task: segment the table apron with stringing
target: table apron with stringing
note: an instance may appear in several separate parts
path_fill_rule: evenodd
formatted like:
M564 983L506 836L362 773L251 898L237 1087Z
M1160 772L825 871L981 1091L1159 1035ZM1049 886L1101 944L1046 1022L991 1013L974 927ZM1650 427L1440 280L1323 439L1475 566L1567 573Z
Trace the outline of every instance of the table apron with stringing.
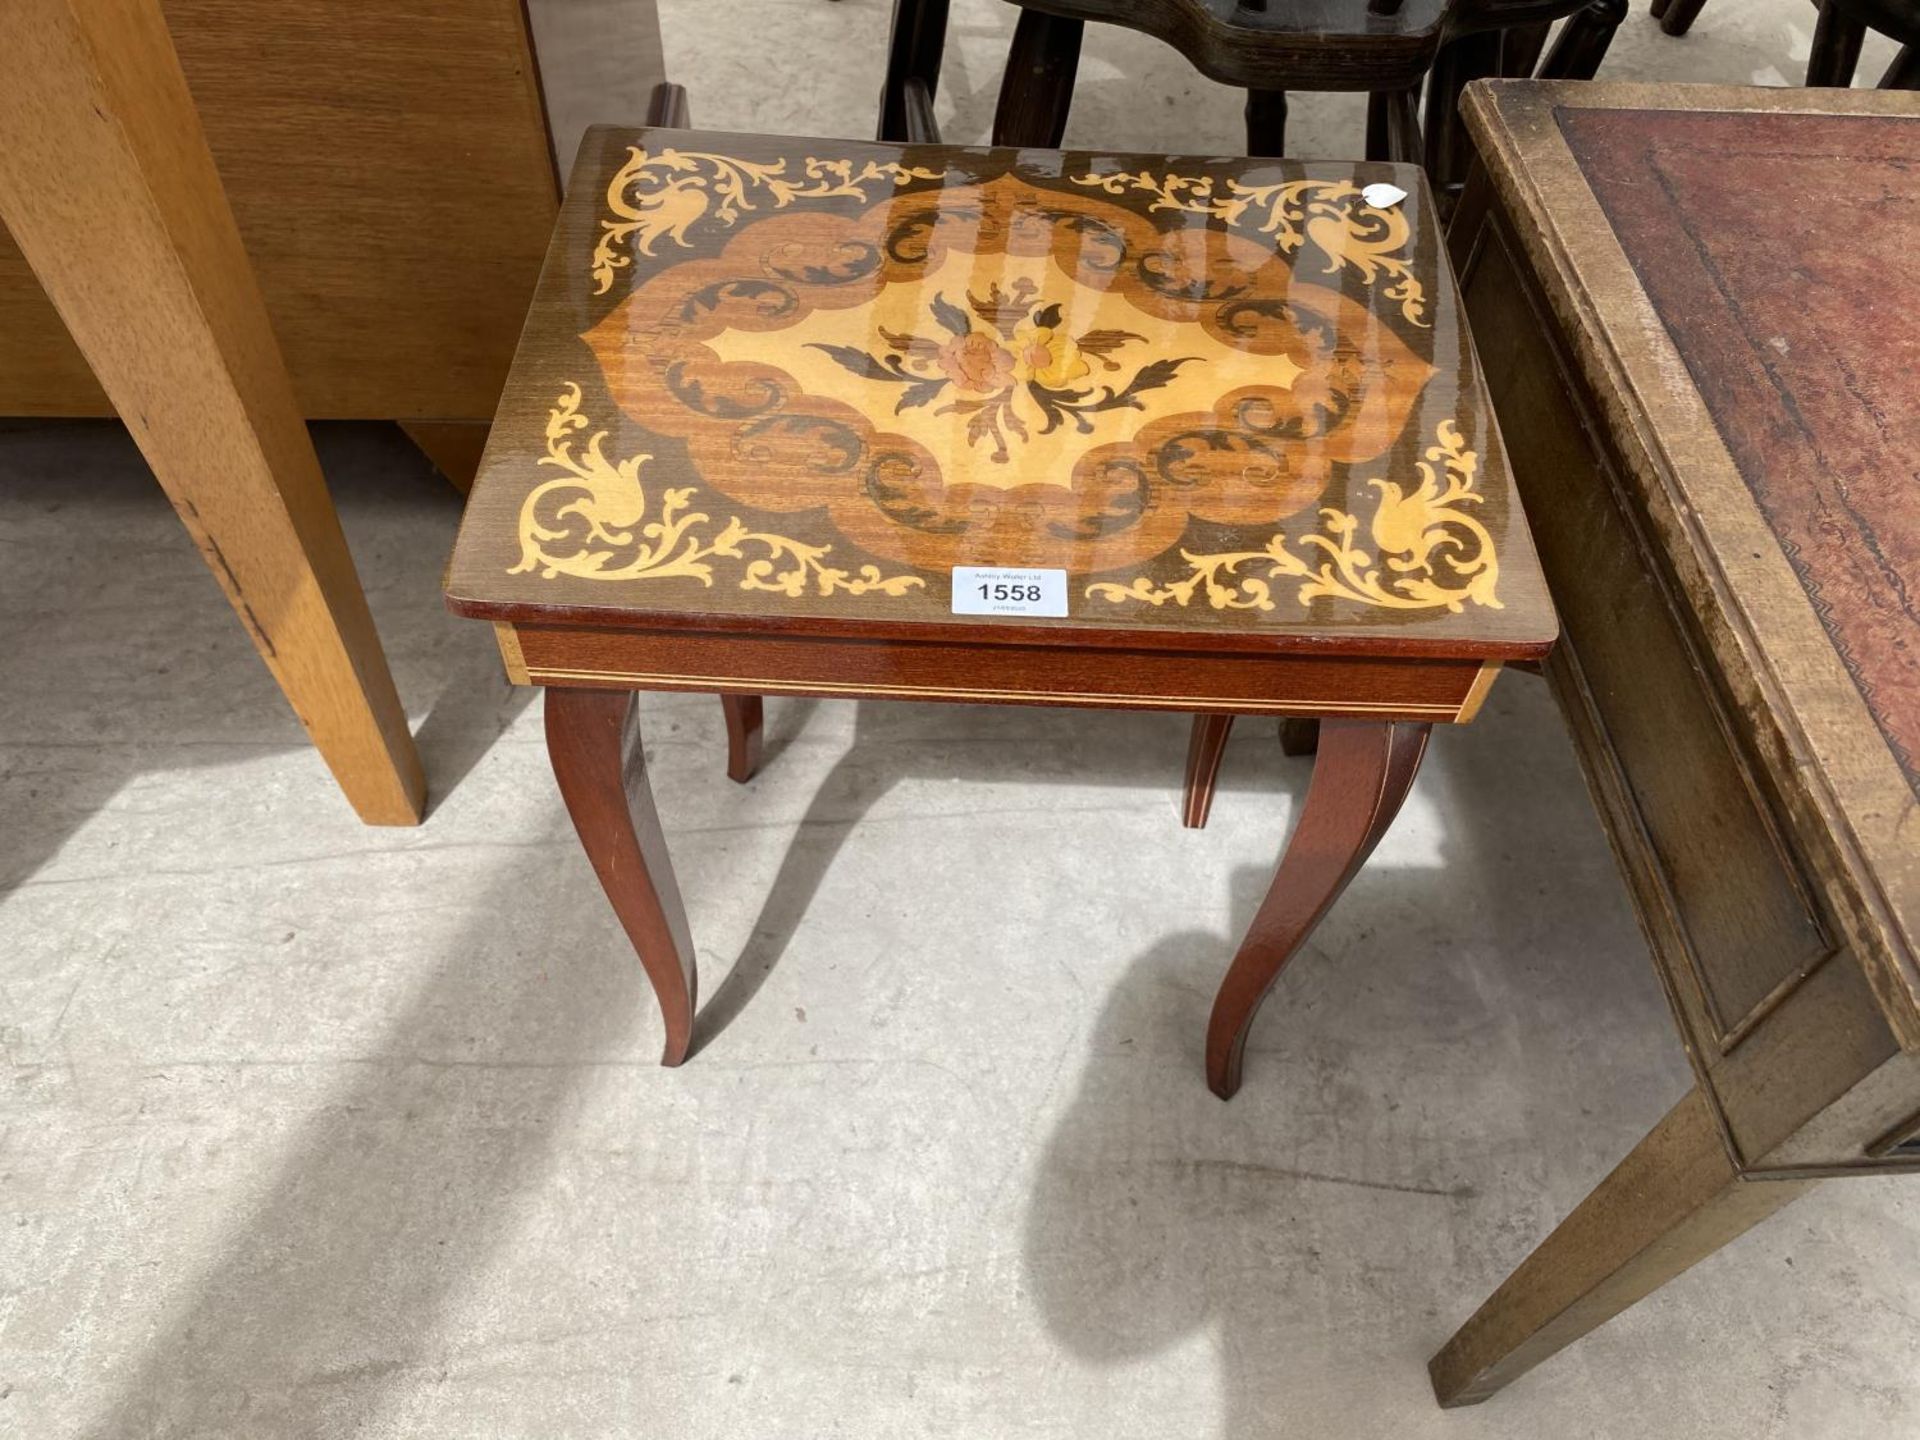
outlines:
M1501 667L1497 661L1276 654L1204 654L1167 650L1111 650L999 644L979 645L774 635L715 635L683 630L657 631L498 624L496 632L509 678L520 684L642 690L804 695L820 697L1214 712L1455 723L1471 721Z

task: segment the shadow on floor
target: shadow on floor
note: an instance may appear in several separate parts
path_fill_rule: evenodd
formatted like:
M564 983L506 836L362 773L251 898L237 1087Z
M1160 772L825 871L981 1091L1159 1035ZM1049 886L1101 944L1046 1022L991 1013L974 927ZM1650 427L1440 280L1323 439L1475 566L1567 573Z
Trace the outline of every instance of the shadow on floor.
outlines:
M9 819L0 829L0 898L29 880L87 819L147 770L224 766L307 746L305 735L129 438L116 422L7 422L0 432L0 650L16 658L0 706L0 801ZM420 720L415 737L428 775L430 807L442 802L533 694L507 685L485 627L451 619L440 599L439 578L460 510L460 499L391 425L316 425L315 442L336 496L402 699Z
M696 1016L695 1053L713 1041L751 1003L779 962L854 826L896 785L914 779L938 778L968 784L1054 780L1073 787L1106 786L1135 790L1165 787L1168 829L1180 836L1178 809L1190 717L1183 714L970 706L925 706L880 702L859 704L855 739L815 791L751 930L749 941ZM1224 793L1256 782L1264 789L1305 785L1312 761L1282 756L1273 719L1245 716L1236 725L1217 788ZM815 701L770 705L763 775L815 714Z
M147 1345L141 1363L88 1434L91 1440L197 1435L281 1437L357 1434L376 1418L389 1391L426 1384L446 1343L440 1317L452 1294L482 1272L524 1213L545 1203L539 1179L582 1091L609 1063L656 1069L624 1058L649 1001L632 955L611 943L565 955L565 983L556 983L543 917L599 902L585 866L554 867L537 877L520 864L500 874L498 892L526 903L503 902L457 938L370 1055L348 1063L358 1077L312 1108L263 1195L219 1247L219 1259Z
M1545 774L1512 775L1497 736L1439 731L1418 786L1443 827L1438 864L1396 861L1391 843L1359 877L1275 986L1253 1029L1242 1092L1224 1105L1203 1087L1204 1028L1212 993L1271 879L1251 866L1234 874L1230 934L1188 930L1162 939L1128 965L1093 1024L1077 1090L1044 1147L1027 1214L1023 1260L1032 1298L1053 1338L1076 1359L1115 1370L1117 1394L1127 1367L1180 1345L1202 1344L1219 1364L1223 1438L1339 1433L1353 1394L1392 1387L1416 1413L1429 1407L1424 1360L1482 1297L1460 1279L1493 1268L1484 1257L1512 1239L1513 1214L1485 1215L1479 1194L1544 1165L1579 1163L1574 1146L1536 1146L1529 1112L1600 1078L1570 1067L1550 1039L1581 1028L1572 1015L1590 1008L1597 1055L1615 1023L1644 1036L1657 1020L1631 943L1610 943L1594 955L1549 942L1563 915L1620 913L1622 940L1631 930L1611 869L1568 875L1562 887L1516 892L1514 848L1590 824L1577 769L1564 762ZM1625 1134L1657 1117L1661 1095L1686 1081L1677 1062L1638 1080L1607 1079L1629 1097L1646 1091L1645 1115L1625 1115Z

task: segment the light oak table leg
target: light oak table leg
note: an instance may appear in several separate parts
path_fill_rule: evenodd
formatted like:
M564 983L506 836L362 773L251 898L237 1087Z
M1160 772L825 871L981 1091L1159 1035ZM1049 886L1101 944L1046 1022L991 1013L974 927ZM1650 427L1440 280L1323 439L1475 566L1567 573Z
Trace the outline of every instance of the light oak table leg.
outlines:
M330 498L156 0L6 0L0 16L0 214L179 513L293 708L356 811L368 823L416 824L425 799L423 774Z
M1209 1087L1224 1100L1239 1089L1244 1046L1257 1009L1282 971L1365 862L1394 819L1416 775L1431 727L1420 723L1341 720L1323 720L1306 802L1272 883L1217 993L1207 1033L1206 1062Z
M697 994L695 950L667 847L647 779L634 693L626 691L551 687L545 692L545 728L549 755L561 794L589 859L652 984L666 1025L662 1065L677 1066L688 1056Z
M1503 1283L1430 1362L1430 1374L1439 1403L1450 1408L1477 1403L1720 1248L1812 1187L1815 1180L1744 1180L1727 1150L1705 1096L1696 1088L1660 1122Z

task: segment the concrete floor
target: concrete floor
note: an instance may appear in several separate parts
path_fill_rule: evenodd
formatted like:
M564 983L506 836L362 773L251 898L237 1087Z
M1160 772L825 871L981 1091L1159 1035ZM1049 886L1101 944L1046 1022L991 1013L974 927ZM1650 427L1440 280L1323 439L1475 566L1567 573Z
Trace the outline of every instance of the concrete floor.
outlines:
M718 705L698 698L647 703L649 748L713 1003L729 1022L682 1071L662 1072L652 999L574 844L544 762L537 703L504 685L486 631L442 614L436 587L459 507L394 432L323 426L320 443L438 798L418 832L356 826L136 455L112 426L13 424L0 436L0 927L0 1433L25 1437L1143 1437L1844 1437L1920 1435L1920 1185L1830 1184L1478 1410L1444 1415L1426 1390L1426 1355L1685 1088L1687 1070L1554 709L1535 682L1503 679L1480 725L1440 736L1402 820L1270 1002L1231 1106L1204 1091L1199 1052L1210 991L1267 877L1308 773L1250 722L1231 748L1212 828L1185 834L1173 810L1185 734L1179 717L772 701L769 765L748 788L725 782ZM880 0L780 0L735 7L667 4L667 55L707 125L864 135L886 18ZM1093 35L1071 142L1231 150L1240 102L1141 40ZM1615 73L1734 79L1795 73L1812 11L1798 0L1716 0L1691 39L1667 42L1637 13L1620 40ZM961 2L942 104L955 139L984 135L1008 8ZM1300 101L1300 148L1351 153L1352 104Z

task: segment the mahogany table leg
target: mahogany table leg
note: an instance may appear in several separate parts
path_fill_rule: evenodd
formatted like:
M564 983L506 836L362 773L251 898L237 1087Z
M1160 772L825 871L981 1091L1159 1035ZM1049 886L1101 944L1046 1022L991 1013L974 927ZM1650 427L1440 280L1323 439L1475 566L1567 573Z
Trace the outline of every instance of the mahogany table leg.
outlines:
M746 783L755 774L761 762L763 733L763 702L760 696L723 694L721 698L728 732L728 777L738 783Z
M1268 892L1224 978L1214 1003L1207 1035L1206 1062L1209 1087L1224 1100L1239 1089L1244 1046L1255 1012L1282 970L1357 873L1393 820L1415 778L1430 730L1428 724L1384 721L1322 720L1318 753L1304 808Z
M1319 721L1311 718L1295 716L1281 718L1278 729L1282 753L1290 757L1301 757L1316 754L1319 741Z
M1441 1406L1456 1407L1477 1403L1735 1238L1818 1183L1811 1180L1745 1180L1729 1156L1708 1100L1697 1087L1673 1109L1518 1267L1430 1361L1430 1378Z
M1063 137L1071 101L1085 22L1057 17L1036 10L1022 9L1011 45L994 118L992 141L995 145L1058 147Z
M697 989L694 946L646 775L634 694L628 691L549 687L545 697L545 725L549 755L563 799L602 887L640 957L661 1008L666 1034L662 1065L678 1066L689 1054Z
M1203 829L1209 814L1220 762L1234 719L1231 714L1194 714L1192 722L1183 796L1182 821L1184 828Z

